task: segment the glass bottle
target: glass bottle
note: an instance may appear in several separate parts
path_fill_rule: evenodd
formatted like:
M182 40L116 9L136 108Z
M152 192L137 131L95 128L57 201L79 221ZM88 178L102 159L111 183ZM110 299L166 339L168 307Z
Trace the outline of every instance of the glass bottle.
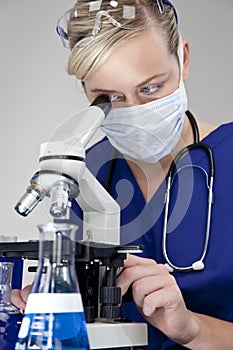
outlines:
M11 302L11 289L12 271L14 263L12 262L7 262L1 261L0 264L0 350L11 350L15 349L15 345L20 327L22 319L22 314Z
M75 267L75 235L77 227L73 225L65 224L57 224L51 223L38 226L40 234L39 251L39 263L35 279L27 303L24 316L15 349L19 350L23 349L60 350L89 350L89 346L81 296L79 290Z

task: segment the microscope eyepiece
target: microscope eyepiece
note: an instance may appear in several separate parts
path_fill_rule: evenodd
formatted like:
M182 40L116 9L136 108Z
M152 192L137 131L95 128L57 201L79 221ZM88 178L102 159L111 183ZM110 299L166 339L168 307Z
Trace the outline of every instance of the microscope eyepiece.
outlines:
M112 108L112 105L110 100L108 96L98 96L91 104L90 106L97 106L102 109L106 117L107 114L108 115Z

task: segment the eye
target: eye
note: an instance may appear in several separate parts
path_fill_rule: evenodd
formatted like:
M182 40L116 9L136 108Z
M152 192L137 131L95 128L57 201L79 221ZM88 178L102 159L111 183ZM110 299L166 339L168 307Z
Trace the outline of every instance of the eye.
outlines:
M139 93L142 95L152 95L152 96L156 95L161 87L161 85L155 84L151 85L150 85L140 88Z

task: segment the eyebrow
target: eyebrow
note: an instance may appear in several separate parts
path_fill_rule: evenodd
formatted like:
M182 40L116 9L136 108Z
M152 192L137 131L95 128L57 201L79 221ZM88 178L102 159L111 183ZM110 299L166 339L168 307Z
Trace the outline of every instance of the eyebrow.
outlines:
M138 88L148 83L152 80L156 78L160 78L166 76L167 74L167 72L163 72L165 73L159 73L161 74L154 75L151 77L150 77L136 86Z
M111 90L99 88L97 88L89 90L93 93L111 93L109 92L114 93L119 93L119 92L115 90Z
M148 78L144 81L140 83L135 87L138 88L139 88L144 85L149 83L152 80L156 78L160 78L165 76L167 75L167 71L166 73L162 73L160 74L154 75ZM90 90L92 91L90 92L95 93L121 93L115 90L109 89L95 88Z

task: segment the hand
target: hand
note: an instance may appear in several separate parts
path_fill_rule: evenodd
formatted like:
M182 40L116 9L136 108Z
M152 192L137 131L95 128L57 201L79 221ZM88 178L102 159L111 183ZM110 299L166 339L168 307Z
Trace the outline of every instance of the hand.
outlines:
M133 298L138 308L146 320L154 326L159 329L170 338L181 344L185 344L191 341L196 335L198 331L198 326L192 316L192 314L186 307L180 290L173 276L169 274L167 268L161 264L157 264L154 260L142 258L130 254L125 261L124 268L117 279L117 284L122 290L123 296L131 284L132 286Z
M11 300L14 305L20 309L24 310L25 309L27 300L29 295L31 291L32 285L28 285L21 290L16 289L12 290L11 295Z

